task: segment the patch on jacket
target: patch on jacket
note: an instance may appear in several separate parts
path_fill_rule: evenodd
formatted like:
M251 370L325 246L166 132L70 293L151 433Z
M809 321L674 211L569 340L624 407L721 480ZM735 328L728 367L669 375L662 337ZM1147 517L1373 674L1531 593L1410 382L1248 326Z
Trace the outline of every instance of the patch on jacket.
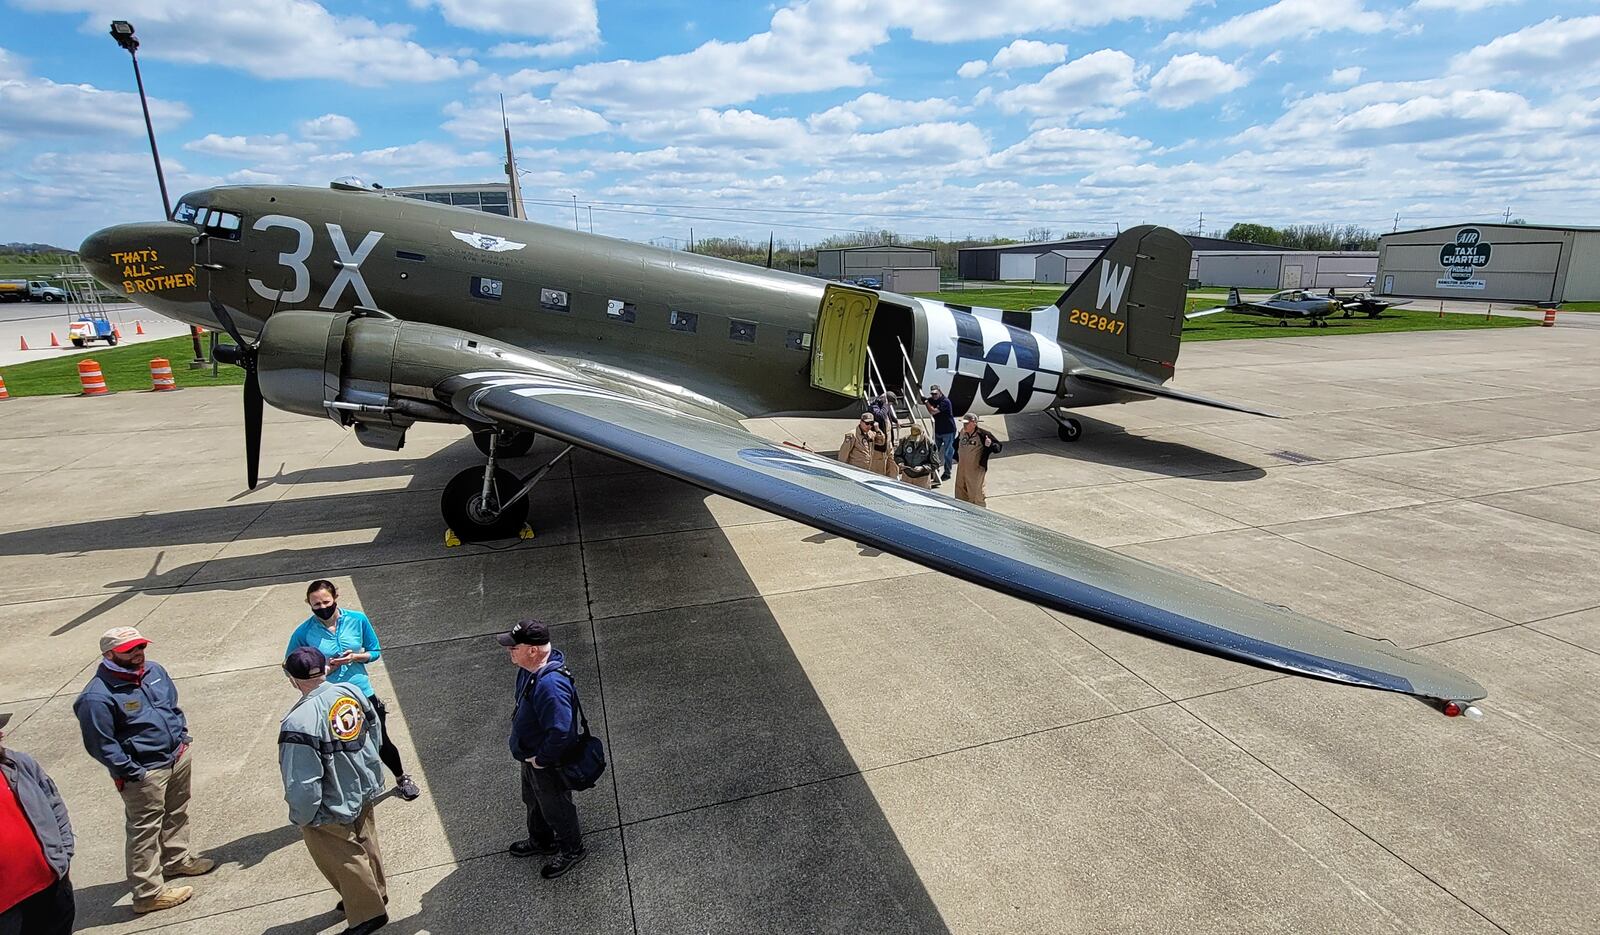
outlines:
M123 709L129 714L136 714L141 710L142 704L140 700L136 699L127 699L122 702Z
M334 737L341 741L352 741L360 735L364 720L360 703L349 697L340 697L330 708L327 717L330 730Z

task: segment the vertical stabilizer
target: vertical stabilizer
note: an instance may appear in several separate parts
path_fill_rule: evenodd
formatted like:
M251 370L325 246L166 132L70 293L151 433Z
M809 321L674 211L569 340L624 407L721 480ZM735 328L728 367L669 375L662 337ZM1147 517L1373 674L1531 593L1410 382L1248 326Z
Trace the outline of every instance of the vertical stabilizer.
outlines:
M1186 238L1167 228L1143 225L1122 232L1055 302L1060 314L1059 339L1064 346L1080 348L1162 381L1170 377L1179 351L1187 290L1186 286L1192 250Z

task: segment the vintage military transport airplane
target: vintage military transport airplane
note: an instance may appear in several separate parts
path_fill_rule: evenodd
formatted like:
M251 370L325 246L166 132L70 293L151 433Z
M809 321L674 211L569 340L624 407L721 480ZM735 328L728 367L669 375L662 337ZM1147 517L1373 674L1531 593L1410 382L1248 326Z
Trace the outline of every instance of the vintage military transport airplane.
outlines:
M757 416L854 414L868 381L913 396L932 383L946 387L958 413L1048 413L1069 440L1081 431L1064 409L1159 397L1252 412L1166 385L1178 356L1190 246L1171 230L1143 225L1122 233L1055 304L1023 312L968 307L868 289L399 197L350 179L329 187L225 186L186 195L170 220L115 226L89 236L80 254L99 279L165 315L227 330L239 344L216 352L247 370L244 398L249 482L257 479L263 400L285 410L334 419L371 446L397 450L415 421L459 422L474 431L487 462L459 473L442 493L444 518L463 540L513 536L528 516L527 494L555 461L520 478L500 464L508 454L526 453L535 433L648 467L706 489L1045 606L1246 663L1430 699L1453 715L1486 693L1474 680L1425 657L1045 529L754 436L738 420Z

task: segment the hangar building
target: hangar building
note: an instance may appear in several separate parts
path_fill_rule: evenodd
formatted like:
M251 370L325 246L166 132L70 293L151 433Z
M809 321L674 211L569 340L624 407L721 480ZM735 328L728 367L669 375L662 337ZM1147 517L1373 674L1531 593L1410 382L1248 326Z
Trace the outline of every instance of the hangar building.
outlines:
M1041 257L1056 251L1065 251L1069 258L1075 254L1088 254L1087 259L1080 258L1076 267L1079 271L1113 241L1114 237L1094 238L962 248L958 254L958 274L962 279L1000 281L1034 281L1039 273L1037 265ZM1185 235L1194 250L1241 253L1264 252L1281 252L1283 248L1221 239ZM1049 279L1039 281L1062 282L1071 280ZM1051 261L1052 267L1060 265L1060 261Z
M1379 245L1378 275L1375 286L1383 294L1418 297L1477 299L1547 303L1600 300L1600 228L1494 224L1469 224L1426 228L1381 235Z
M817 250L816 275L824 279L850 281L868 277L880 279L884 289L900 293L923 292L937 292L939 287L939 271L935 251L931 249L896 245L874 245Z
M466 208L504 216L511 216L509 204L509 183L495 183L394 187L387 190L403 197Z
M1359 288L1376 273L1377 255L1376 251L1297 251L1264 245L1246 244L1209 238L1187 237L1194 249L1188 278L1203 284L1265 289L1312 288ZM1073 242L1067 247L1055 249L1035 257L1033 281L1043 283L1071 283L1086 269L1110 240L1098 238L1092 240Z

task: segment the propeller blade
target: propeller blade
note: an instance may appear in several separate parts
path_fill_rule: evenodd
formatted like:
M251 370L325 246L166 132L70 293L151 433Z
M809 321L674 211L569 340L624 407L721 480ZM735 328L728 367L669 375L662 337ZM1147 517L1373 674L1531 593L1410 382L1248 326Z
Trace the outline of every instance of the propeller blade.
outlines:
M208 294L208 302L215 317L240 348L250 347L249 343L244 340L226 309L213 295Z
M1218 307L1186 313L1185 319L1193 319L1231 310L1230 307L1224 306Z
M769 232L769 245L766 262L766 268L770 269L773 267L774 251L774 235Z
M253 358L246 367L246 381L244 387L244 415L248 486L253 490L258 482L264 402L261 392L256 368Z

